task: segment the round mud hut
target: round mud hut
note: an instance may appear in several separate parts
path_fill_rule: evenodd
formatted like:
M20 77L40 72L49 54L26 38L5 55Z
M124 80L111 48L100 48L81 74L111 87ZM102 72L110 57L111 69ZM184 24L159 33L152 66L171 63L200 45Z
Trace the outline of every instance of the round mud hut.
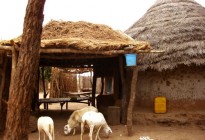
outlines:
M136 22L124 32L136 40L145 40L149 42L154 49L163 51L163 53L139 54L138 57L139 74L138 79L138 93L136 99L137 107L142 107L150 109L148 110L153 110L153 102L156 96L157 97L165 96L167 100L167 111L179 109L193 110L194 109L204 109L205 107L204 101L205 101L205 45L205 8L193 0L157 0L155 4Z

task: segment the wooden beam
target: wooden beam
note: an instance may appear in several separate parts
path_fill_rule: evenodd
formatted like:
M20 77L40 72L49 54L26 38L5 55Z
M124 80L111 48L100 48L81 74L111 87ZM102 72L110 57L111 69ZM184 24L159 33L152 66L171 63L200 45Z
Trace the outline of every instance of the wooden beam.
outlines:
M50 54L51 53L67 53L84 54L93 54L110 55L117 55L131 53L161 53L165 51L161 50L149 50L151 49L145 50L140 50L140 47L139 50L132 49L130 50L122 50L124 49L118 50L112 50L104 51L100 50L102 51L97 50L93 49L95 50L81 50L83 49L78 50L67 48L44 48L40 47L40 51L41 55L43 53L47 54L46 53ZM11 46L1 45L0 46L0 50L4 50L11 51L12 49L12 47ZM19 46L18 48L16 44L15 47L16 46L15 48L18 52L19 50Z
M123 54L128 53L130 52L131 54L131 51L119 50L103 51L91 50L77 50L66 48L42 48L41 46L40 51L40 53L46 54L47 52L48 54L55 53L67 53L82 54L94 54L109 55ZM12 47L10 46L6 46L0 45L0 50L4 50L11 51L12 49ZM19 47L14 48L18 51L19 51Z
M40 53L68 53L83 54L92 54L96 55L94 54L99 55L99 54L104 55L114 55L123 54L132 53L136 53L135 51L119 50L104 51L92 50L75 50L67 48L63 49L57 49L53 48L51 49L40 49Z
M68 59L89 59L104 58L111 58L116 56L118 55L108 55L110 56L106 55L87 55L85 54L80 56L75 54L73 55L74 54L69 54L69 56L66 54L61 54L61 56L51 55L52 54L45 55L47 54L41 54L41 58L43 59L47 59L60 60L65 59L63 60Z
M133 121L132 123L133 119L132 117L133 115L133 110L135 102L136 90L137 84L138 72L138 68L139 67L135 66L133 71L133 75L131 85L131 89L130 98L128 106L127 115L127 126L128 136L132 136L133 134L132 127Z

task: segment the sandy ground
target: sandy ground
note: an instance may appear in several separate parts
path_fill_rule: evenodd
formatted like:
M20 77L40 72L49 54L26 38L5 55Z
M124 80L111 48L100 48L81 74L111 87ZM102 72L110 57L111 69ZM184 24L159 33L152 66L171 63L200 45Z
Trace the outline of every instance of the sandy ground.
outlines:
M113 132L109 138L104 137L102 131L100 134L101 140L161 140L205 140L205 110L199 110L189 111L181 110L169 111L164 114L156 114L151 110L146 110L141 108L136 110L133 115L133 124L134 122L133 129L133 136L129 137L127 135L127 130L126 125L121 124L121 125L110 126ZM77 109L83 108L88 104L78 103L68 103L68 110L65 109L65 104L62 111L60 109L60 103L49 104L49 110L44 110L42 104L40 107L40 111L36 116L49 116L53 118L55 127L55 140L80 140L80 127L78 127L76 131L76 135L64 135L63 130L64 125L66 124L67 120L72 112ZM32 130L36 130L29 134L29 140L38 140L37 121L36 117L32 123ZM87 129L84 136L84 140L89 140L88 134L89 130ZM150 139L141 139L149 136ZM2 139L2 134L0 134L0 139Z
M148 139L139 139L147 136L151 139L156 140L201 140L205 139L205 111L185 112L168 112L165 114L156 114L150 111L144 111L142 110L138 112L134 116L136 115L136 120L134 120L135 125L133 125L133 130L134 134L130 137L127 136L127 132L126 125L120 125L110 126L113 132L109 138L104 138L102 131L100 134L101 140L126 140L124 139L131 140L150 140ZM49 111L43 109L39 112L39 116L47 115L52 117L54 121L55 125L55 140L80 140L80 128L77 128L77 134L73 136L74 135L67 135L67 136L63 134L63 128L66 123L66 121L69 117L73 110L82 108L87 104L77 103L69 103L69 109L67 110L60 111L60 104L55 104L49 105ZM38 140L38 130L29 134L29 140ZM89 140L88 134L90 130L86 130L84 140ZM43 106L40 107L43 108Z

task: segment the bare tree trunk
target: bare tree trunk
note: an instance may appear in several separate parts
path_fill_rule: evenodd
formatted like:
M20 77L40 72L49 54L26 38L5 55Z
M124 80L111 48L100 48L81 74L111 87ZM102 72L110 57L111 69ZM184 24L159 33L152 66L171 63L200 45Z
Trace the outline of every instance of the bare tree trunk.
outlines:
M41 37L42 29L42 24L44 16L43 15L45 0L29 0L27 6L26 13L24 21L24 26L22 40L22 44L20 48L18 62L14 73L11 78L10 93L8 103L8 109L6 123L6 128L4 136L4 140L28 140L28 129L29 119L31 107L31 98L33 93L35 89L35 85L38 72L39 60L39 49Z
M133 133L132 128L132 123L133 117L132 119L133 114L133 110L135 101L136 92L136 88L138 73L138 67L136 67L138 66L134 67L132 80L131 87L131 91L130 98L128 106L127 115L127 126L128 136L132 136Z

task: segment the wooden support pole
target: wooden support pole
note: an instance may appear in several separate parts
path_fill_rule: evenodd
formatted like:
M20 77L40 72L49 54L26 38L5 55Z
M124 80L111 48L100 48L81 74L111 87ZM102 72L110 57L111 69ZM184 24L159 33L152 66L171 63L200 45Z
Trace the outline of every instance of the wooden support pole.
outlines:
M121 109L121 122L122 124L126 124L127 118L127 105L128 107L127 102L127 95L125 91L125 79L124 68L123 61L124 63L123 58L124 60L123 56L124 57L123 55L119 57L119 62L120 76L122 88L121 90L122 94Z
M138 67L136 67L138 66L134 67L132 80L131 83L131 89L130 98L128 106L127 115L127 126L128 136L132 136L133 134L132 128L132 124L133 118L132 119L133 115L133 110L135 102L136 90L137 85L138 71Z
M84 51L72 49L71 50L68 46L70 45L63 45L68 48L62 49L63 48L59 49L55 49L57 48L53 49L49 48L49 45L46 46L42 47L43 46L38 47L40 48L40 54L44 54L57 53L69 53L84 54L88 54L105 55L116 55L116 56L118 55L132 53L162 53L165 51L163 50L156 50L144 49L144 47L143 45L140 49L138 46L138 49L130 49L126 50L125 48L122 50L116 50L112 51L114 50L108 51L98 51L94 49L92 50L84 50ZM11 46L1 45L0 46L0 50L12 51ZM19 51L19 47L16 47L16 50ZM53 45L54 47L59 45Z
M104 89L104 76L102 76L101 79L101 83L102 85L100 95L103 95Z
M59 91L60 95L59 93L58 97L62 97L63 95L64 90L63 92L64 88L63 90L63 73L61 69L59 72L59 83L58 81L59 85Z
M3 123L4 125L3 119L4 121L3 117L4 113L3 112L3 103L7 104L7 101L3 99L3 94L5 86L6 80L5 82L6 78L6 70L8 63L7 65L8 61L6 57L5 59L6 54L5 56L5 52L4 52L0 59L2 59L2 62L3 68L1 68L1 80L0 84L1 82L0 87L0 130L2 130L4 128Z
M44 93L43 98L46 98L47 94L46 93L45 81L44 72L44 67L41 67L41 71L42 81L43 89Z
M42 81L43 89L44 95L43 93L43 98L46 98L47 94L46 95L45 82L44 71L44 67L41 67L41 71ZM46 104L44 104L44 109L46 109Z
M95 69L94 71L93 78L92 91L92 106L95 106L95 99L96 91L96 87L97 77L95 73Z
M77 78L77 91L80 92L81 90L80 77L80 73L78 73L76 74Z

